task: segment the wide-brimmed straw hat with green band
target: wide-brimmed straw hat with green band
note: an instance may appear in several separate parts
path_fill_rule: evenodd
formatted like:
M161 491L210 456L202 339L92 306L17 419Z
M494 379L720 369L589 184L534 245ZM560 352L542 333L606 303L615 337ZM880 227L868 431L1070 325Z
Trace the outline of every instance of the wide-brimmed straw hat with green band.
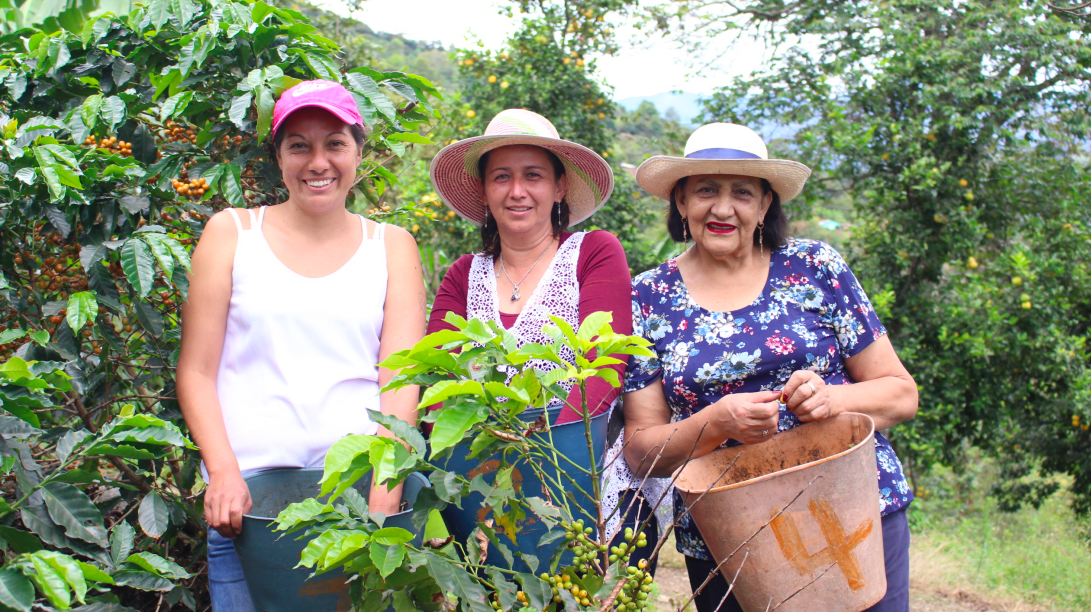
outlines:
M565 167L568 183L566 198L570 211L570 225L574 225L590 217L608 200L614 185L613 173L608 163L599 155L587 147L560 138L556 129L548 119L536 113L523 109L508 109L497 114L488 125L483 136L464 139L449 145L440 151L431 162L430 170L432 182L444 202L460 216L478 225L485 222L485 207L478 167L479 158L487 152L503 146L524 144L538 146L548 150L557 156Z

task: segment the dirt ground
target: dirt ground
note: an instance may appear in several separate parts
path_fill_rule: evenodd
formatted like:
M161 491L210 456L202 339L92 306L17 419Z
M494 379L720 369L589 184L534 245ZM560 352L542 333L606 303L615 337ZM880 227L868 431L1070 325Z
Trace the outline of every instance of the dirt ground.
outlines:
M911 591L910 611L915 612L1014 612L1023 611L1030 612L1031 608L1015 608L991 605L965 593L958 593L951 595L938 592L929 592L914 588ZM690 595L690 587L686 571L676 567L660 567L656 573L656 580L660 588L660 599L656 602L659 612L675 612L678 608ZM693 610L692 604L688 609Z
M947 573L949 561L934 554L929 550L911 550L911 577L910 612L1048 612L1044 609L1020 603L1000 603L987 601L978 594L950 588L939 579ZM677 553L672 540L666 544L661 552L661 560L655 576L660 592L656 605L659 612L675 612L689 598L691 591L682 556ZM688 612L695 610L691 604Z

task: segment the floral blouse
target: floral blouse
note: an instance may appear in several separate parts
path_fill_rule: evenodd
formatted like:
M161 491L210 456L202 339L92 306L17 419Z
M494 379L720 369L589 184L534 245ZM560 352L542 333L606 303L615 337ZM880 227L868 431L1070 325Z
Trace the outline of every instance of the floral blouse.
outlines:
M627 368L625 392L638 390L660 379L674 421L685 419L729 393L780 390L795 370L809 369L821 375L827 384L851 384L843 359L857 354L886 332L859 283L837 251L823 242L791 238L786 246L771 253L769 278L761 294L750 306L731 312L713 312L700 307L689 293L673 259L634 278L632 296L634 331L652 343L656 358L631 358ZM875 432L881 514L885 515L908 506L913 498L899 460L887 439ZM712 558L692 519L687 515L681 519L675 532L680 553L705 560ZM800 424L795 415L782 406L778 431L786 431ZM673 501L677 517L685 507L677 492Z

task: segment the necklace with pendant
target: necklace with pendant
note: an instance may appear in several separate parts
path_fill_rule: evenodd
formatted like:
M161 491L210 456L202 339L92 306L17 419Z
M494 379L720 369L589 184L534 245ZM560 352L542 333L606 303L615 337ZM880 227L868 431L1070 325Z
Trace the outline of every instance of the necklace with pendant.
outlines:
M552 245L551 241L547 247L518 282L515 282L508 273L504 264L503 253L500 256L500 269L508 280L512 283L513 287L512 293L510 299L511 303L521 299L519 288L519 286L527 277L549 250Z

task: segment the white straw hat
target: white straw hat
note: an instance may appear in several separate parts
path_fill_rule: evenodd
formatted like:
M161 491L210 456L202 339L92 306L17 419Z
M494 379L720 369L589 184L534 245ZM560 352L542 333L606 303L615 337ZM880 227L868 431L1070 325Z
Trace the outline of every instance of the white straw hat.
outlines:
M430 168L432 183L445 203L460 216L478 225L484 223L486 206L482 197L481 182L478 173L478 161L484 153L503 146L525 144L538 146L555 154L565 167L568 183L566 199L570 208L570 226L587 219L605 204L613 190L614 179L611 167L603 158L589 148L560 138L554 125L542 115L523 109L507 109L497 114L488 125L483 136L464 139L447 146L433 158Z
M684 157L654 156L644 162L637 170L636 179L639 185L649 193L667 201L676 183L683 177L706 174L750 176L767 179L784 203L798 196L812 171L805 165L792 160L769 159L767 147L759 134L744 126L728 123L711 123L700 127L691 134L686 144Z

